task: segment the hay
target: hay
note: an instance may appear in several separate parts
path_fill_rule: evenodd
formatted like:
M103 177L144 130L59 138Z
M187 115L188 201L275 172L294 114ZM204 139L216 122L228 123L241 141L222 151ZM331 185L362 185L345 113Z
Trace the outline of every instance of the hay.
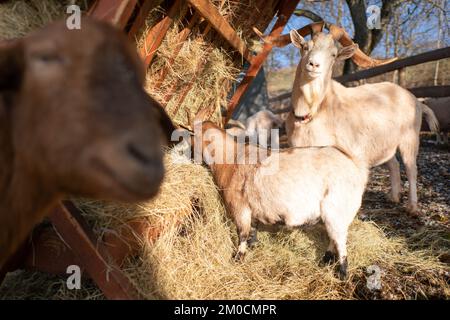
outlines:
M0 4L0 40L5 39L12 39L24 36L31 31L39 28L52 21L62 18L65 14L67 5L74 3L80 5L81 9L86 9L90 0L79 0L75 1L67 0L19 0L15 1L7 1L6 3Z
M212 121L221 122L220 106L227 106L227 97L230 86L239 73L240 61L236 61L221 45L221 39L212 39L210 35L201 34L197 25L192 31L187 39L182 45L178 54L174 57L174 51L179 44L179 33L184 27L179 16L167 33L147 73L147 79L146 88L149 94L162 104L175 123L187 125L187 114L193 114L202 107L211 107ZM151 12L146 22L146 26L143 31L136 39L137 46L140 50L144 48L146 36L162 13L162 9L158 7ZM164 81L160 83L161 75L166 69L167 71ZM180 8L179 15L187 9ZM208 34L215 33L211 30Z
M189 163L179 164L171 154L166 156L167 174L159 196L149 202L132 207L84 200L80 206L97 233L119 226L136 217L146 217L155 224L163 222L167 229L154 244L144 242L138 257L130 258L123 269L144 297L150 299L349 299L360 298L365 294L366 268L371 265L378 265L383 271L382 284L388 288L394 283L405 291L403 298L411 298L412 290L418 290L418 296L423 298L436 297L449 297L450 291L443 275L447 269L428 249L412 250L403 238L389 237L374 223L355 220L350 229L348 244L349 267L350 279L346 282L341 282L335 277L334 266L320 267L319 262L326 248L327 240L322 230L283 232L275 234L259 232L260 243L248 255L243 263L235 263L232 258L237 242L235 227L227 217L218 192L209 171L200 165ZM6 283L0 290L0 298L98 299L103 297L91 282L84 282L81 292L73 292L66 289L64 279L30 272L20 272L8 276ZM430 283L442 289L433 295ZM180 215L184 217L182 225L175 222ZM33 293L29 291L37 287L42 289Z

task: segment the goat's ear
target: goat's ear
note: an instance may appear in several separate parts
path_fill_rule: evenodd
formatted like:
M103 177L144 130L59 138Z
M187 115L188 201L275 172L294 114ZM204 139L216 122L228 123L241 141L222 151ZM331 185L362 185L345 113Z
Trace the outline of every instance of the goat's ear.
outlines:
M290 35L291 41L294 45L295 46L302 49L307 43L305 39L304 39L295 29L290 31Z
M351 44L353 45L343 47L339 50L338 54L337 59L341 60L345 60L350 58L355 54L359 47L358 44Z
M8 91L15 90L19 87L22 79L24 67L24 59L23 46L21 40L15 40L11 41L0 42L0 92L4 91Z

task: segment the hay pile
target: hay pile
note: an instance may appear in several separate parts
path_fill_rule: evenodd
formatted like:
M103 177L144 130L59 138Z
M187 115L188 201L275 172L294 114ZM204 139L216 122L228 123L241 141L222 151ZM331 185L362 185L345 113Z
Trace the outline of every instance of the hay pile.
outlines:
M220 107L227 105L227 97L230 86L239 73L240 61L236 61L236 56L232 55L222 47L222 40L216 35L214 30L205 31L200 29L200 25L196 25L184 43L180 44L179 35L180 31L185 27L187 22L182 20L182 15L188 10L185 3L179 11L178 15L163 41L147 73L147 81L146 88L150 95L162 104L176 124L188 124L187 113L192 114L203 107L211 107L212 120L219 122L221 118ZM136 40L137 46L140 50L145 46L145 39L155 22L165 11L158 6L150 14L146 22L146 26ZM163 73L167 74L161 83ZM177 54L173 53L179 50ZM148 48L144 49L148 52Z
M88 6L89 0L78 0L74 1L70 0L18 0L16 1L10 1L0 4L0 39L12 39L24 36L31 31L40 28L46 24L59 18L62 18L65 14L67 5L72 4L78 4L84 11Z
M392 286L404 293L391 298L414 298L413 291L420 298L449 297L450 291L444 275L447 269L429 249L411 250L404 238L388 237L375 223L356 220L351 226L348 245L350 279L346 282L341 282L335 277L333 267L319 267L319 262L326 248L327 240L322 230L283 232L277 234L259 233L260 242L248 255L243 263L236 263L232 258L237 242L235 227L226 216L220 197L209 171L200 165L189 163L181 164L174 160L174 155L166 155L167 175L159 196L150 202L132 207L89 201L84 201L81 207L99 235L103 230L120 225L138 216L145 217L154 223L164 222L166 230L161 237L152 244L144 242L139 256L128 260L123 270L132 280L142 295L149 299L350 299L367 297L372 293L366 287L366 267L377 264L383 271L382 280L383 289L390 293ZM17 272L8 276L7 280L0 290L0 298L65 299L94 299L103 298L98 289L87 280L83 285L83 289L75 292L66 289L64 278L28 272ZM176 216L184 216L182 225L175 223Z

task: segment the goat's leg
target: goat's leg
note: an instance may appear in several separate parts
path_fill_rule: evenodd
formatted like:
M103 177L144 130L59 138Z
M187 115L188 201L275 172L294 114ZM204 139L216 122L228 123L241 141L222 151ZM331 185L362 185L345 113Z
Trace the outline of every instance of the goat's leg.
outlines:
M334 241L330 239L329 242L329 244L325 253L322 259L321 264L323 265L327 265L331 264L335 262L337 257L336 254L336 247Z
M417 136L413 143L400 145L400 150L403 161L405 165L406 172L409 184L409 193L407 211L414 215L418 214L418 208L417 201L418 203L417 192L417 170L416 161L418 150L419 142Z
M235 220L236 225L239 239L239 244L237 252L235 256L235 261L243 260L244 257L247 251L248 243L249 238L251 230L251 213L250 209L246 208L239 213L241 214L236 215Z
M397 160L395 154L387 163L388 168L390 173L390 179L391 185L390 200L395 203L401 202L400 201L401 185L400 168L398 160Z
M254 227L252 227L250 233L249 239L247 241L248 247L252 248L253 247L255 246L258 241L257 234L257 229Z
M338 255L339 269L339 277L342 281L347 279L347 270L348 266L347 257L347 249L346 247L348 230L348 226L339 225L343 221L337 221L336 223L330 224L326 224L327 232L331 242L333 242Z

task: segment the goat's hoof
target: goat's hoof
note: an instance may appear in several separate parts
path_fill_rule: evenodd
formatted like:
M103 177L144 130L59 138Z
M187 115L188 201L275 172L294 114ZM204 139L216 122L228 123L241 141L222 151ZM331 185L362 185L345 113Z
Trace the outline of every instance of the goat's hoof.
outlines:
M342 281L346 281L348 278L348 274L346 270L344 271L340 269L339 272L339 279Z
M329 265L335 262L336 262L336 255L334 253L330 251L326 251L321 261L321 265L323 266L325 265Z
M347 273L348 266L348 262L346 256L341 263L339 265L339 279L342 281L346 281L348 278L348 271Z
M246 253L243 253L239 251L235 254L234 259L234 261L237 262L243 262L245 254Z
M258 243L259 242L258 239L251 239L247 241L247 244L249 248L254 248Z
M420 212L416 203L412 204L408 204L406 209L410 216L417 217L421 216L420 215Z

